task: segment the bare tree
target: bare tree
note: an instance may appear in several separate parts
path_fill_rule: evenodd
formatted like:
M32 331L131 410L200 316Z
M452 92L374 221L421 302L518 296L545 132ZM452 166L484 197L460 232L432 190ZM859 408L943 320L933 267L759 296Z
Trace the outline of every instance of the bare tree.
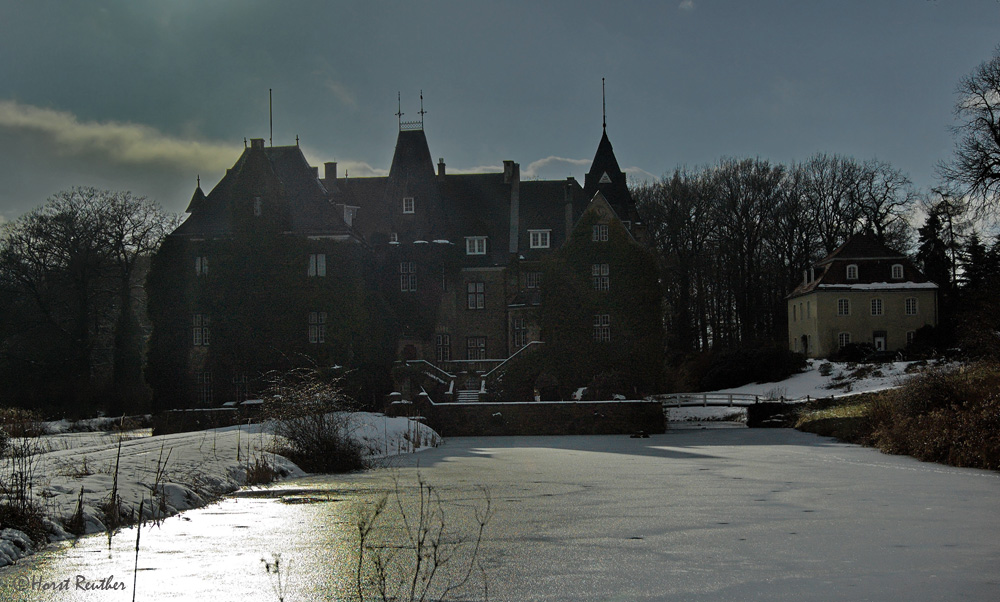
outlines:
M142 286L137 267L156 247L164 235L177 222L175 217L162 213L154 203L130 193L105 191L92 188L76 188L53 195L45 205L4 226L0 235L0 288L10 301L4 326L4 342L0 359L8 371L25 365L36 371L38 376L57 381L65 374L65 389L77 402L91 392L105 362L114 376L140 383L142 338L134 317L135 290ZM106 349L108 358L99 358L98 349Z
M953 188L954 195L968 198L974 209L981 213L988 211L996 213L998 197L1000 193L1000 46L998 46L993 57L982 63L960 81L957 89L958 97L954 111L960 122L954 129L957 139L953 160L939 165L940 173Z

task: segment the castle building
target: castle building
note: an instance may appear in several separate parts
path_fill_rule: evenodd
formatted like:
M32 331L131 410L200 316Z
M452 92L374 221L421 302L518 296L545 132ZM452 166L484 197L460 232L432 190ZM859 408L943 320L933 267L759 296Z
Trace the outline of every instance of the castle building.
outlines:
M868 344L877 351L890 351L902 349L912 342L918 330L925 326L935 326L938 320L937 285L924 276L905 256L882 245L871 234L855 235L804 274L802 283L787 297L789 349L811 357L826 357L851 344Z
M639 328L630 309L638 294L630 288L638 268L654 307L659 303L655 264L643 247L644 228L605 130L582 188L576 180L522 180L518 163L504 160L502 173L448 173L443 158L434 165L422 122L401 122L388 176L360 178L338 174L337 163L325 163L323 175L308 163L298 146L269 146L255 138L209 194L197 188L187 210L189 217L167 238L153 263L149 284L152 330L148 376L162 405L211 405L252 396L262 387L262 375L305 359L317 366L344 366L357 372L384 373L393 362L408 361L425 364L450 393L486 386L476 380L533 343L559 339L558 324L545 333L540 318L544 304L563 305L568 301L546 293L545 273L573 264L575 282L588 290L570 293L579 312L570 328L586 346L628 348L638 340L659 364L658 320ZM559 255L573 237L582 242L574 260Z

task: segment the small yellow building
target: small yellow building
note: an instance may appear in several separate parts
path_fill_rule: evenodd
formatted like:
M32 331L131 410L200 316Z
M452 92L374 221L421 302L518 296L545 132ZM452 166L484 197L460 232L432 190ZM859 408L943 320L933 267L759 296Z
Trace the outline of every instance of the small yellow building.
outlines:
M886 247L870 235L856 235L806 272L801 283L787 298L789 349L813 358L826 357L853 343L869 343L878 351L902 350L912 341L917 330L926 325L936 326L938 319L937 285L926 278L905 256Z

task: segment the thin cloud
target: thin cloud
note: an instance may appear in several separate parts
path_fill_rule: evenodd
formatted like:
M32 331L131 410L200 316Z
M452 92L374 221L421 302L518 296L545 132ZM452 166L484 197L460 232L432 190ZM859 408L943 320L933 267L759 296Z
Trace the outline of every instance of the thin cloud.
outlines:
M127 165L166 165L185 169L194 168L201 170L223 170L231 165L240 151L239 146L182 139L169 136L151 127L139 124L112 122L83 122L71 113L27 105L12 101L0 101L0 130L14 131L36 135L53 144L60 154L72 156L100 157L114 164Z
M679 9L686 12L690 12L696 9L695 4L693 0L683 0L678 6Z
M589 159L574 159L554 156L550 156L532 162L523 170L523 174L527 177L533 177L541 175L543 171L549 173L561 169L564 171L582 168L587 169L593 161Z
M326 80L325 86L341 103L350 108L357 108L358 105L356 97L353 92L344 85L339 82L332 80Z

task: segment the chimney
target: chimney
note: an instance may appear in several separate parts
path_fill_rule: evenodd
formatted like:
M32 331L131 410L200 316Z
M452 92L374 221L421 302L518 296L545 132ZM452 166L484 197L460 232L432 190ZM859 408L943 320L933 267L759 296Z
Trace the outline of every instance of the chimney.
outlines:
M815 269L816 268L812 267L810 269L810 282L815 280Z
M325 180L335 180L337 177L337 162L325 162L324 164Z
M254 138L250 140L251 144L251 149L260 150L264 149L264 138Z
M569 242L573 227L573 203L572 186L574 179L568 176L564 192L565 212L565 240Z
M439 158L438 167L438 177L442 177L446 175L446 166L444 161L443 158Z
M511 187L510 192L510 217L509 240L509 253L518 253L519 242L519 165L512 161L504 161L504 175L505 183L509 183Z
M319 168L314 166L313 168L312 166L313 173L315 178L319 179Z
M808 270L803 270L803 284L808 284L809 280L809 274Z

